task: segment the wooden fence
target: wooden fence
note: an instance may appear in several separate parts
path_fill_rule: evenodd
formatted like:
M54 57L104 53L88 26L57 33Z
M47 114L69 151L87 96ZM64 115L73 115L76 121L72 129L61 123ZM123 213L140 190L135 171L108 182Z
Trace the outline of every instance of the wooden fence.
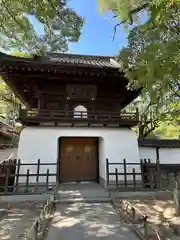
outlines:
M137 190L146 189L173 189L177 180L180 183L180 164L160 164L158 159L156 163L152 163L150 159L141 159L140 162L129 162L125 159L120 162L111 162L106 158L106 168L107 186L110 188L114 188L118 189L122 188L130 190L131 189Z
M11 176L14 175L16 171L16 159L12 160L13 159L8 159L0 163L0 188L1 190L1 186L5 186L8 182L8 185L12 186L14 183L14 177ZM3 177L5 176L8 171L8 180L7 177ZM9 188L9 192L11 190L12 192L12 189Z
M1 173L0 176L1 181L0 182L0 195L15 194L34 194L53 191L56 187L58 181L57 176L58 167L57 163L43 163L39 160L35 163L23 163L22 164L20 160L15 160L12 162L4 163L0 164ZM46 171L42 174L41 167L46 167ZM49 177L54 177L56 181L51 182ZM52 166L55 166L55 171L54 172L50 171ZM41 180L42 176L46 180L44 181ZM32 178L34 179L32 182ZM32 169L33 166L33 171Z
M178 182L180 187L180 164L160 164L159 161L153 163L149 160L144 159L139 162L129 162L125 159L121 162L112 163L106 158L106 168L107 186L110 188L120 189L122 188L127 190L134 189L132 190L150 189L172 189L175 187L175 183ZM11 194L34 194L54 191L59 182L59 164L55 163L44 163L39 160L35 163L23 163L19 160L4 162L0 164L0 195ZM53 177L53 181L49 178ZM44 179L42 182L42 178Z

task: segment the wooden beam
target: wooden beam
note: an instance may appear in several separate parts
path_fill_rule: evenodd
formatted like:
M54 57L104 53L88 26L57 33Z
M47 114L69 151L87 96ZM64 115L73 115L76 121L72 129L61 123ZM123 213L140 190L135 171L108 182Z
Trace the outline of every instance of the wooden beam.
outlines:
M56 64L58 65L36 62L29 62L28 67L26 62L15 62L12 64L8 63L4 63L6 69L16 69L17 71L17 68L23 71L34 72L32 71L47 72L52 72L56 73L59 72L63 73L77 75L75 74L83 75L87 75L94 76L94 75L98 76L102 75L103 76L120 76L125 74L121 72L120 72L118 68L112 68L88 67L81 66L72 64L73 65L67 64L69 65Z

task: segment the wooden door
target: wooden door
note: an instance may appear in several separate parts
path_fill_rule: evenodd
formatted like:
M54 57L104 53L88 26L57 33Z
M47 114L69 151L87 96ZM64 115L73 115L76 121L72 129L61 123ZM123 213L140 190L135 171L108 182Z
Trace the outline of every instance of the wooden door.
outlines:
M96 181L97 179L97 139L93 138L61 138L63 139L59 142L61 143L60 150L60 181L63 182L70 182L91 181Z

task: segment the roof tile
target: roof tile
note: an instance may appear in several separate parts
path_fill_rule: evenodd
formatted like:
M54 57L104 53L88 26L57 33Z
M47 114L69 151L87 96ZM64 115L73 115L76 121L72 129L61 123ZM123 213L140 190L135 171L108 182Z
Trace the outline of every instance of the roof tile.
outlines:
M120 64L117 63L119 62L116 62L114 57L96 56L81 55L73 54L49 54L44 57L39 57L39 61L51 61L57 64L58 63L65 64L69 65L69 64L88 67L109 68L120 68Z
M168 148L180 148L180 140L176 139L139 139L138 142L139 146L142 147L151 147Z

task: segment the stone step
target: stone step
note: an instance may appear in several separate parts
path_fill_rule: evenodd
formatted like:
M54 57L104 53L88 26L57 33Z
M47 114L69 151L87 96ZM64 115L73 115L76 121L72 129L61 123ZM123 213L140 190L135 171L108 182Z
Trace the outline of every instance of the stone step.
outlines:
M68 199L66 198L75 199L84 198L84 199L88 198L86 199L91 199L95 198L95 199L97 198L104 199L102 198L106 199L108 198L109 200L110 196L106 195L108 196L104 195L91 195L93 196L87 195L77 195L79 196L75 195L77 196L71 195L55 195L55 199L59 200L60 199Z
M61 194L56 194L55 197L56 200L67 199L108 199L111 197L107 194L103 194L105 193L101 194L96 193L94 194L70 194L65 193Z
M79 203L109 203L111 200L111 198L100 198L96 197L98 198L65 198L57 199L56 198L55 203L59 204L58 203L64 204Z

